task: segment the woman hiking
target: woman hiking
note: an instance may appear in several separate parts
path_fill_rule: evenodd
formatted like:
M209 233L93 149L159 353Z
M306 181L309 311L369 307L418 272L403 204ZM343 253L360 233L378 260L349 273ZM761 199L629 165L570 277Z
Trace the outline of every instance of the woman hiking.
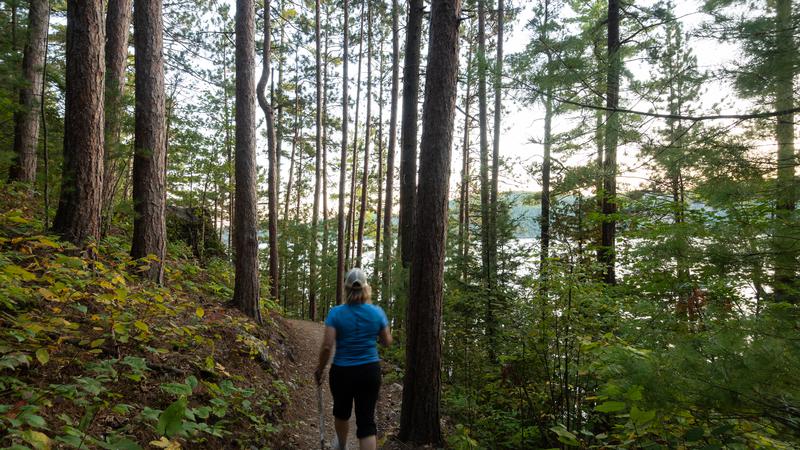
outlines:
M392 339L386 315L380 307L371 303L371 292L365 273L359 268L353 268L347 274L345 281L346 303L331 309L325 321L326 328L319 356L319 363L314 375L318 385L322 383L322 375L331 355L335 343L335 353L329 374L330 389L333 397L333 410L337 440L333 446L334 450L345 450L349 428L349 420L354 402L360 450L371 450L377 448L375 417L375 409L381 382L381 372L376 340L385 346L391 345Z

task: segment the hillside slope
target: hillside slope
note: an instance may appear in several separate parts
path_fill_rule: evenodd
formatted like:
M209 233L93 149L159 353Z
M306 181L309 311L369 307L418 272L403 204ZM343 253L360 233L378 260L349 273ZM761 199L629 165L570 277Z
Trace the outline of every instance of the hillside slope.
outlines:
M259 326L226 304L233 283L228 262L211 262L203 269L191 258L181 258L182 248L171 248L164 287L141 282L136 274L148 261L131 261L127 254L127 240L113 236L83 251L41 232L42 226L16 197L3 192L0 220L0 447L25 448L95 448L118 449L163 448L281 448L275 444L289 399L285 359L288 352L285 322L273 310L265 315L265 325Z

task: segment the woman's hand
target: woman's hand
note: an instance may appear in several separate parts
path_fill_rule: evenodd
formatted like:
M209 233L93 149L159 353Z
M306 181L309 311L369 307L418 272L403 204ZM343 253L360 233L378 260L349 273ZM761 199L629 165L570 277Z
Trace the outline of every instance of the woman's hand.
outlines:
M314 375L314 377L317 384L317 385L321 385L322 383L322 378L324 370L324 367L319 367L315 370Z

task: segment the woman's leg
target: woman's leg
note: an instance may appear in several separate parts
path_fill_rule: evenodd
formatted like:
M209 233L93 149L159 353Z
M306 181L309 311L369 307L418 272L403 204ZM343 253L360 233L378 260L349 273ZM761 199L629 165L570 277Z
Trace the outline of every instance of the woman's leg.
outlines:
M341 449L345 449L347 441L349 430L349 419L345 420L337 418L336 417L334 423L340 450Z
M355 388L354 394L357 430L356 434L359 440L361 450L372 450L376 448L376 437L377 431L374 414L379 392L381 381L381 374L379 362L358 367L359 371L358 377L359 381Z
M376 435L373 435L359 440L359 446L360 450L377 450L377 444Z
M329 374L329 380L331 392L333 399L333 414L335 418L334 424L340 449L345 449L349 430L349 419L351 415L353 400L353 381L350 372L347 368L332 365Z

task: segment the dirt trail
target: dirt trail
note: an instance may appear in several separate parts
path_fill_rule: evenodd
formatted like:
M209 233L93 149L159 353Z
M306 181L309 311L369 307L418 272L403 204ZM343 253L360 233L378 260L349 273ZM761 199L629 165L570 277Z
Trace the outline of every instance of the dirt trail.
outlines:
M324 332L324 324L298 320L288 320L290 336L289 341L294 357L294 363L290 369L291 377L289 384L291 391L291 403L288 408L286 428L283 434L281 448L311 450L319 448L319 441L317 395L313 376ZM399 424L399 412L402 389L399 383L386 383L385 378L376 410L379 449L399 448L387 438L395 435ZM333 424L332 401L327 381L327 370L326 370L323 394L326 448L330 448L335 435ZM358 442L355 436L355 413L350 418L350 431L347 446L347 450L358 450ZM388 368L383 365L384 376Z

